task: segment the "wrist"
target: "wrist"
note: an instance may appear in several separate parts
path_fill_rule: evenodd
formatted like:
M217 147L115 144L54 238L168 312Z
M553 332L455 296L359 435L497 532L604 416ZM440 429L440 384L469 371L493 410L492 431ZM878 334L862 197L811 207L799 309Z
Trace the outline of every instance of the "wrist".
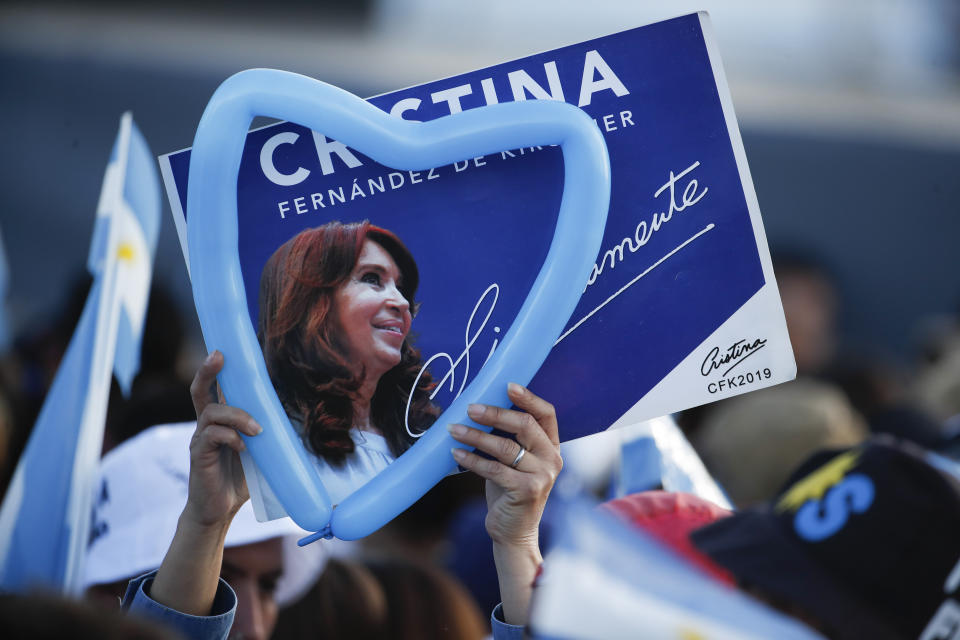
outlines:
M222 561L223 547L230 521L202 522L193 517L186 506L178 521L176 532L150 589L150 597L158 603L180 612L197 616L208 616L217 590Z
M533 565L537 567L542 563L542 557L537 539L507 542L493 542L493 551L495 559L501 559L506 560L523 565Z
M177 531L180 535L194 541L209 541L214 542L225 539L227 531L232 521L232 514L226 518L206 519L196 516L187 505L182 512L178 520Z
M508 624L523 626L527 624L529 606L532 595L534 581L542 561L539 545L534 542L526 542L519 544L504 544L494 542L493 550L501 596L503 619Z
M531 587L542 562L542 556L538 545L534 544L504 546L494 543L493 552L496 569L501 582L509 582L519 587Z
M539 547L539 519L520 525L515 524L510 527L487 524L487 533L494 545L499 545L505 547Z

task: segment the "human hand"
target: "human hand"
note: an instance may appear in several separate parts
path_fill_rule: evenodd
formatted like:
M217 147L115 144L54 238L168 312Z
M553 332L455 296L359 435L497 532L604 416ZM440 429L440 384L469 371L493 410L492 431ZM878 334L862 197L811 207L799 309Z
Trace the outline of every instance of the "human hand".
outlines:
M508 397L523 412L484 405L469 405L468 414L477 423L515 434L517 442L462 425L450 425L451 435L458 441L491 455L494 459L486 459L462 449L454 449L454 456L459 464L485 478L488 509L486 528L494 543L509 545L523 545L537 542L540 519L548 496L562 467L559 445L557 420L553 406L521 386L511 383L508 387ZM526 450L517 464L513 465L522 448Z
M248 492L238 454L246 447L239 433L254 436L262 429L245 411L221 403L214 388L216 376L223 368L224 358L218 350L207 357L198 370L191 385L191 395L197 416L197 427L190 442L190 466L187 503L180 517L175 535L150 588L150 597L160 604L190 615L209 616L217 590L226 533L234 515L248 498Z
M485 478L488 509L485 528L493 541L494 556L500 588L504 621L516 625L526 625L533 583L537 570L542 561L539 548L539 524L547 499L563 464L559 450L558 426L553 406L521 386L511 383L508 387L508 397L522 412L484 405L470 405L468 414L475 422L515 434L516 441L462 425L449 425L450 434L457 441L491 455L493 461L460 448L452 450L454 457L461 466Z
M191 395L197 416L197 427L190 444L190 469L188 499L183 515L196 525L204 527L227 525L249 496L238 454L246 448L240 433L250 436L257 435L262 429L246 411L220 403L214 388L216 376L223 368L224 360L222 353L214 350L200 366L191 385Z

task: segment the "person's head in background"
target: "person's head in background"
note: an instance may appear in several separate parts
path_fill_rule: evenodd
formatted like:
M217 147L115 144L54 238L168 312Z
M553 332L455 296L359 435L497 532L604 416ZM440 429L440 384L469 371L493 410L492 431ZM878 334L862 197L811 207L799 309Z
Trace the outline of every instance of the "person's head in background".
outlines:
M747 506L771 499L781 487L793 469L812 453L820 449L852 446L863 440L868 434L866 425L840 390L826 383L801 378L794 381L735 397L715 406L695 435L693 443L708 468L736 506Z
M960 424L960 316L941 316L928 319L919 330L917 354L918 366L917 374L913 376L911 394L918 404L940 425L945 429L949 429L951 424ZM960 427L953 428L960 436Z
M87 638L101 640L181 640L181 636L153 622L127 615L116 608L112 611L105 611L91 603L46 593L14 594L0 594L0 627L4 637L13 640L25 639L34 640L60 640L64 638Z
M691 494L645 491L609 501L600 507L653 537L717 582L733 586L836 640L882 640L955 638L960 620L960 465L919 448L914 443L880 435L850 449L819 451L802 463L774 500L734 513Z
M692 532L691 539L696 548L733 575L740 588L821 631L834 640L882 640L955 638L960 622L960 466L910 443L881 435L847 450L822 451L812 456L797 469L784 489L770 503L738 512Z
M460 583L444 571L426 564L393 557L374 559L330 559L326 564L324 571L308 593L297 602L282 611L277 628L277 638L349 638L353 640L479 640L488 634L485 617Z
M186 501L189 466L189 443L195 427L193 423L152 427L111 450L102 461L83 581L87 597L116 609L129 579L159 567L173 537L179 515ZM235 591L238 601L233 630L246 638L263 639L271 637L279 603L290 602L307 590L322 561L322 548L317 544L298 551L294 562L286 559L295 549L294 537L304 534L288 518L259 524L254 517L252 506L248 501L237 513L227 534L221 576Z
M799 375L818 374L834 359L837 349L837 321L840 304L840 297L835 278L821 262L801 252L774 252L773 263L776 278Z
M960 333L941 358L920 371L914 378L911 392L918 405L924 409L930 417L939 441L937 448L942 453L960 461Z
M386 595L388 627L396 640L480 640L488 634L486 619L464 586L449 574L437 567L396 558L367 560L366 565L381 585Z
M380 584L365 566L358 562L346 559L331 558L326 563L320 576L307 593L297 601L281 611L276 629L277 638L350 638L354 640L378 640L388 637L386 596Z

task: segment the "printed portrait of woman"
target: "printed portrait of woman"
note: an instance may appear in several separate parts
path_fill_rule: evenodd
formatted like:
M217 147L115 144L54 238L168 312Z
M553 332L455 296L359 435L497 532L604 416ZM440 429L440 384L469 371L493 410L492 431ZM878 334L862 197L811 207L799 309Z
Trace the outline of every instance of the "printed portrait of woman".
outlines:
M426 372L412 389L422 365L420 352L411 345L410 329L416 310L415 295L420 277L413 257L397 236L366 221L346 224L333 222L301 232L279 247L265 264L260 281L258 335L269 375L285 409L308 451L313 454L331 500L336 504L390 464L416 440L414 436L429 427L441 411L430 402L431 378ZM404 415L411 392L408 430Z

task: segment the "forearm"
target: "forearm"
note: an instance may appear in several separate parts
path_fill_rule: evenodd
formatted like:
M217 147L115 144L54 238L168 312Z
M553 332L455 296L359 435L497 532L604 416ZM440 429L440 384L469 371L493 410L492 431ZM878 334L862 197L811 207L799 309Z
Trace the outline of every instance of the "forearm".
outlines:
M538 570L542 562L542 557L537 542L533 541L522 545L510 545L494 542L493 551L500 589L504 622L515 625L526 625L528 621L529 609L534 581Z
M178 522L177 530L150 590L150 597L157 602L177 611L198 616L209 616L216 594L222 562L224 543L229 521L211 525L200 525L182 515Z
M539 525L549 493L562 467L555 411L553 406L520 385L509 383L506 395L520 411L485 405L470 404L467 411L469 417L477 423L513 434L516 441L463 425L449 425L451 436L460 443L488 455L483 457L462 447L455 447L451 453L459 465L487 479L485 488L488 510L484 525L493 542L493 551L501 594L503 623L524 627L528 621L534 581L542 561L539 546Z

